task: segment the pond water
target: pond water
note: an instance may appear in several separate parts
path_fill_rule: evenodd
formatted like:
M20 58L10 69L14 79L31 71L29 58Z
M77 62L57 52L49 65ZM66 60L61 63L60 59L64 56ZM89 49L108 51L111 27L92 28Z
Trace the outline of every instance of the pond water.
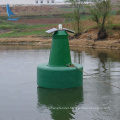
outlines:
M120 87L120 51L107 50L85 49L76 50L71 52L72 62L81 63L84 67L84 71L94 76L94 78L84 73L83 87L77 88L57 90L53 89L37 88L36 79L37 81L37 65L41 63L48 63L50 50L51 49L0 49L0 120L75 120L120 120L120 89L114 87L104 83L101 81L105 81L115 86ZM99 77L100 81L95 78Z

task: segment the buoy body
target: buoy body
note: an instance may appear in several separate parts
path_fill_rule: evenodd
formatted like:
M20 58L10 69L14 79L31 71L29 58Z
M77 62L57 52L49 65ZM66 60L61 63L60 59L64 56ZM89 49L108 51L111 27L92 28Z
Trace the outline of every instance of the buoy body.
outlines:
M66 66L66 64L71 64L71 59L69 45L68 39L68 35L66 31L56 31L53 35L52 44L50 53L49 62L49 66Z
M77 69L78 68L82 70L84 70L83 69L82 65L78 64L73 64L77 67L68 67L68 65L72 64L71 59L69 46L68 35L66 31L64 30L58 30L60 31L56 31L53 35L52 44L50 54L48 65L47 63L38 65L37 70L37 84L39 87L50 88L67 88L78 87L83 86L83 72Z

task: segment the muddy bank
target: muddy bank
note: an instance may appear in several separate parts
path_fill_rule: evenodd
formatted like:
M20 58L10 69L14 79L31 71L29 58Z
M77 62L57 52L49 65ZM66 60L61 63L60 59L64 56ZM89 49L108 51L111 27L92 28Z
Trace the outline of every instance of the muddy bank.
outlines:
M0 45L37 45L35 46L39 45L43 46L41 45L51 44L51 41L53 40L49 39L45 39L40 37L32 36L28 36L24 37L12 38L0 38Z
M108 49L113 49L120 50L120 41L119 39L115 40L108 40L100 41L88 40L84 38L85 39L74 39L69 41L70 47L71 49L76 50L77 50L82 47L82 48L85 47L97 48ZM10 45L14 46L18 45L25 46L51 46L52 39L46 39L38 37L33 36L29 36L29 37L11 38L0 38L0 46L5 46Z
M70 42L71 49L72 47L75 51L75 49L79 49L79 47L87 47L96 48L109 49L113 49L120 50L120 40L114 40L110 41L112 40L98 41L91 41L83 39L79 40L75 40L71 41Z

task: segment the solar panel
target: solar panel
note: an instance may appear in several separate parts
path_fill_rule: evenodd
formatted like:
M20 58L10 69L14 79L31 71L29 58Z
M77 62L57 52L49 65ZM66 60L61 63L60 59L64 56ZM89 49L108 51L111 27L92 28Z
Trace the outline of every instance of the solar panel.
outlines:
M64 30L71 33L75 33L76 32L69 29L65 28L62 29Z
M71 33L75 33L76 32L66 28L62 28L62 24L59 24L58 27L58 29L54 28L51 29L46 31L46 33L50 33L49 34L57 31L64 30Z
M51 29L46 31L46 33L52 33L56 31L58 31L58 29L54 28Z

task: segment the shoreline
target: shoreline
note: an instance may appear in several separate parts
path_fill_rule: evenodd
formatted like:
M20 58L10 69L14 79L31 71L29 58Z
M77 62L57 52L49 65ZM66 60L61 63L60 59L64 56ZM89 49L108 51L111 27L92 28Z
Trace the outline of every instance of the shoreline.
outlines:
M82 47L83 48L87 48L100 49L104 49L119 50L120 52L120 41L119 39L115 40L111 40L97 41L90 40L84 39L72 39L74 40L69 40L69 44L70 48L75 49L77 48L78 49ZM32 36L28 36L26 37L10 38L0 38L0 47L3 46L35 46L37 47L42 46L46 46L50 47L51 45L52 39L46 39L39 37Z

